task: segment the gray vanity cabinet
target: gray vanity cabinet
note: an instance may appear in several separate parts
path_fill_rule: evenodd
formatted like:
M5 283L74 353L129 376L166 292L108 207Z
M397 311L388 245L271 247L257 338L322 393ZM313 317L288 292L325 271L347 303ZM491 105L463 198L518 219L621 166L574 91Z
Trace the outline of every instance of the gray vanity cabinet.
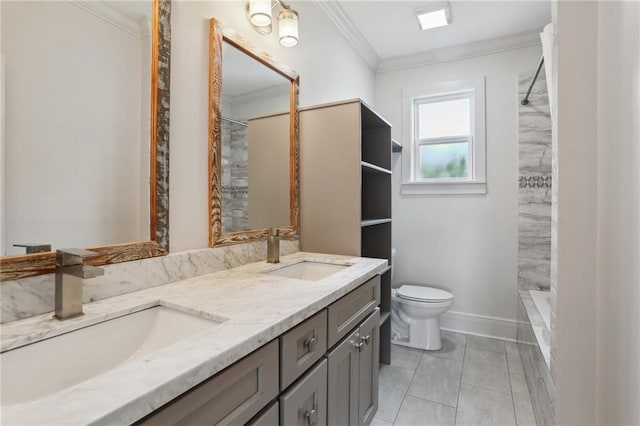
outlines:
M273 403L266 409L249 422L246 426L279 426L279 405L278 401Z
M358 328L354 332L327 354L328 366L328 423L331 425L358 425L358 407L359 399L358 395L359 377L359 357L360 333Z
M328 307L328 346L331 347L337 343L348 334L377 307L380 303L380 276L375 276Z
M379 330L380 314L378 308L355 331L327 354L328 364L328 421L330 425L340 425L365 426L370 424L377 410L378 400L379 340Z
M380 334L380 310L378 308L359 328L361 345L359 355L359 369L358 394L359 398L358 407L358 425L361 426L370 424L377 411L378 403L378 384L379 362Z
M323 359L285 392L280 398L280 419L281 425L290 426L322 426L327 425L327 361Z
M286 389L290 385L309 368L316 362L322 358L326 352L327 348L327 311L323 310L311 318L306 320L280 337L280 362L281 390Z
M273 399L278 395L279 357L278 342L274 340L231 366L167 404L140 421L139 425L176 425L187 426L245 424Z

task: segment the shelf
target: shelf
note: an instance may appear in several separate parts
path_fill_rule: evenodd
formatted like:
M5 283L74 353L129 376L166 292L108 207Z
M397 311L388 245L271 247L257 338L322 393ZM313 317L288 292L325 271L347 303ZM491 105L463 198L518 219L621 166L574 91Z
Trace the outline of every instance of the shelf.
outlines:
M391 175L392 174L391 170L386 169L361 160L361 164L363 172L378 172L387 174Z
M386 218L384 219L366 220L362 220L361 223L361 227L373 226L376 225L380 224L389 223L392 221L391 218Z
M391 312L381 312L380 324L381 326L390 318Z
M401 144L397 141L394 139L392 139L392 152L396 153L401 152L403 148Z
M390 265L385 268L385 269L380 272L379 271L379 275L383 275L391 270L391 265Z

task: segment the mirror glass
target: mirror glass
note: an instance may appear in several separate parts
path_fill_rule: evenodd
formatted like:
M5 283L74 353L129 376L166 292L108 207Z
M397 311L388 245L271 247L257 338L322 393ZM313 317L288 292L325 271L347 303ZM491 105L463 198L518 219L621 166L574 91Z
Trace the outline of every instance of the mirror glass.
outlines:
M222 44L221 161L221 202L222 232L227 233L275 227L285 227L290 225L290 117L291 81L225 41Z
M152 1L1 1L3 113L1 177L2 196L0 200L2 255L24 254L24 249L14 244L45 243L55 248L86 247L150 240L150 181L152 10Z

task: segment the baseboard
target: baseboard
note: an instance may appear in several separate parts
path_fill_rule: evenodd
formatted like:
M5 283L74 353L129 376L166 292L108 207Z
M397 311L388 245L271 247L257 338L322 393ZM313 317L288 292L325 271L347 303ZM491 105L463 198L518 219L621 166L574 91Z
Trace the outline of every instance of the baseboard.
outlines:
M450 331L495 338L510 341L516 341L517 329L517 321L509 319L486 316L460 312L449 311L441 316L441 329Z

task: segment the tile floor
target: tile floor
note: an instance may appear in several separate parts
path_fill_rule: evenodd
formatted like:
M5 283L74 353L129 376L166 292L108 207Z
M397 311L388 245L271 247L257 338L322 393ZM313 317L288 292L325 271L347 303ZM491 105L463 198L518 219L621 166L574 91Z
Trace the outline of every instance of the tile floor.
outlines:
M536 424L519 353L516 343L482 337L442 331L443 347L440 351L424 351L392 345L392 365L380 365L379 410L371 426L458 425L512 425L527 426Z

